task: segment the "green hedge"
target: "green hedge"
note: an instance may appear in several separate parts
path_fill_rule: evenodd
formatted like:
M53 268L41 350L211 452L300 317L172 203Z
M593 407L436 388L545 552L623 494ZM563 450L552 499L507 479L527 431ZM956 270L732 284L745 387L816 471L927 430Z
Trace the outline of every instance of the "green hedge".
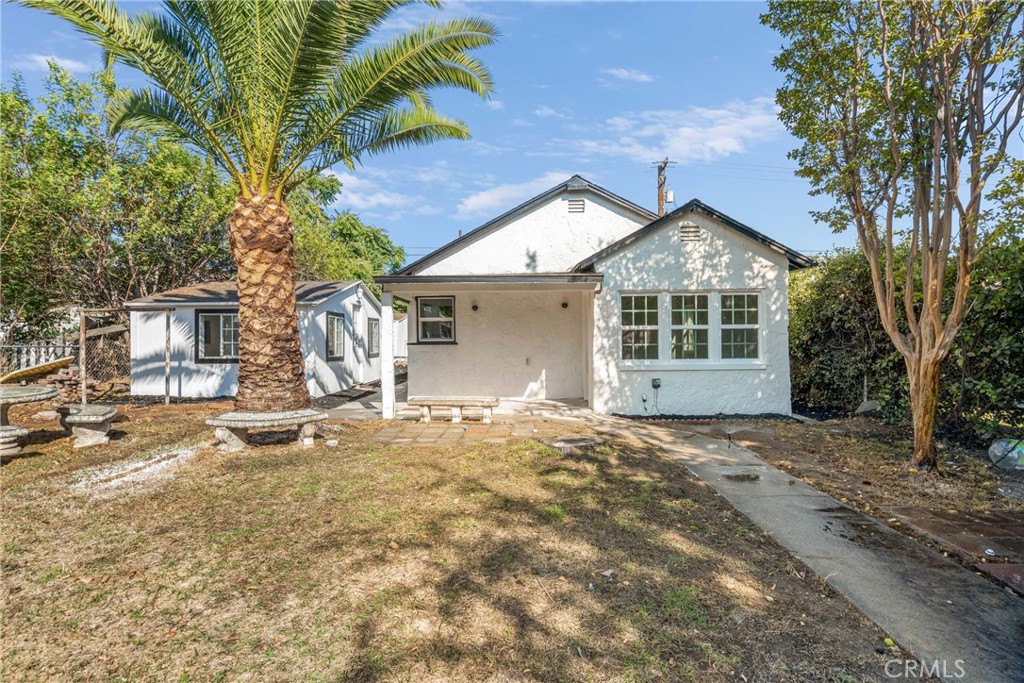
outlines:
M818 267L793 273L790 291L790 346L794 403L811 409L851 413L865 396L881 400L884 414L895 420L907 416L907 384L904 363L881 326L872 291L867 261L858 250L841 250L820 258ZM1024 426L1024 245L1014 236L991 248L977 264L972 285L972 306L951 353L944 363L940 417L943 427L987 438L1001 425ZM952 294L955 270L950 267L947 294Z

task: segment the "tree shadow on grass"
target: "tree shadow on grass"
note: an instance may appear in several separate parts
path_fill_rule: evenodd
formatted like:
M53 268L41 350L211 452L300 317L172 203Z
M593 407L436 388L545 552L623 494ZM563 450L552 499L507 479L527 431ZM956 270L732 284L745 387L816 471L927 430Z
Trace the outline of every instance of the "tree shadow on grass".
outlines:
M825 597L811 579L788 573L792 559L679 467L653 453L621 445L565 455L536 444L520 453L537 477L520 491L496 478L469 476L456 458L449 464L429 463L437 478L428 485L452 498L480 500L471 516L453 512L433 515L427 531L399 541L401 546L427 554L428 571L400 586L411 604L371 610L357 627L354 643L359 652L340 678L351 681L477 669L481 677L552 681L585 678L689 680L728 680L745 670L751 681L755 665L772 662L775 680L802 680L799 670L827 681L831 667L865 669L872 660L857 653L825 651L834 644L799 626L799 616L817 610L824 619L835 596ZM428 632L396 635L403 616L434 622ZM788 606L782 609L763 598L781 585ZM816 637L820 643L817 662L805 641ZM836 628L867 628L855 617ZM477 534L458 531L470 522L482 524ZM500 456L501 448L483 448L483 457Z

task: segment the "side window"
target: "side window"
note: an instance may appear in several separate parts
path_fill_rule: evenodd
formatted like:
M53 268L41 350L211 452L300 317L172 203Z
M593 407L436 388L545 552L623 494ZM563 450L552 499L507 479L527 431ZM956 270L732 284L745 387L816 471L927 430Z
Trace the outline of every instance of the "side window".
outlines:
M418 342L426 343L450 342L455 341L455 304L454 297L423 297L417 299Z
M233 312L198 312L197 317L197 360L216 361L236 361L238 357L238 347L239 329L238 314Z
M621 348L622 358L626 360L658 359L658 295L621 295Z
M758 294L721 294L721 343L722 359L758 359L759 353Z
M380 355L380 319L368 319L368 356L372 358Z
M326 316L327 329L326 330L326 353L328 361L344 360L345 335L344 316L338 313L328 312Z
M671 359L709 359L709 298L707 294L684 294L671 296Z

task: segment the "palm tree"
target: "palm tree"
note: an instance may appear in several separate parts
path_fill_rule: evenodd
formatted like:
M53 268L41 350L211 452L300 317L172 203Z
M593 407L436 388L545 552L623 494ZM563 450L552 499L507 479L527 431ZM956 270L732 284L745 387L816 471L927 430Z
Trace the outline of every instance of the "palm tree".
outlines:
M303 408L310 402L299 343L295 298L292 222L286 204L289 191L307 179L340 162L352 167L364 156L441 140L469 138L467 125L436 112L428 95L434 88L457 87L487 98L492 90L490 73L469 51L492 43L498 32L489 22L473 18L432 22L385 40L377 37L381 24L399 9L417 0L165 0L162 13L128 14L112 0L18 0L68 20L103 49L109 63L120 62L145 74L153 86L120 93L112 104L111 125L114 130L129 128L168 136L194 145L215 160L237 184L239 195L229 219L230 246L237 265L239 300L239 381L236 410L273 411Z

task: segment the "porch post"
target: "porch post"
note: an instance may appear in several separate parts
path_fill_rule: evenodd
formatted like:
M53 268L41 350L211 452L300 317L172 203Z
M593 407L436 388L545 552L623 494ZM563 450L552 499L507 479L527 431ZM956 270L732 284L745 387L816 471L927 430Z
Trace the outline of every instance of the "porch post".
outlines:
M381 300L381 331L380 350L382 405L382 419L395 419L395 383L394 360L394 331L393 294L383 290Z

